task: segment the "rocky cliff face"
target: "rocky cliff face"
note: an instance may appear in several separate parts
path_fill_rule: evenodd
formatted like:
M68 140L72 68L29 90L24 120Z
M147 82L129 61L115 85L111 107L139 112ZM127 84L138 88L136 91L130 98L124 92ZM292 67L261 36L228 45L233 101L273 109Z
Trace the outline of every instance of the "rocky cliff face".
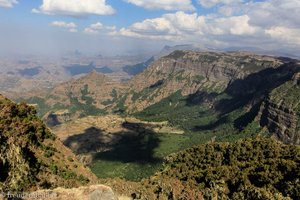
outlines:
M129 84L131 89L125 103L128 109L132 111L138 111L148 106L157 102L175 92L181 90L182 95L187 95L195 93L199 91L215 92L219 93L225 90L229 84L238 79L243 79L250 74L269 68L276 68L284 63L278 59L272 57L255 55L248 53L235 52L229 53L204 52L182 51L175 51L169 55L160 59L150 66L142 73L132 79Z
M211 108L222 113L230 112L237 108L246 107L250 109L254 105L260 104L270 91L279 86L291 78L295 71L294 66L290 64L291 60L287 60L269 56L256 55L244 52L205 52L183 51L175 51L169 55L159 59L146 69L140 74L134 77L127 83L119 83L111 81L104 75L93 72L84 77L61 84L39 99L36 97L32 103L37 103L39 107L39 111L45 116L44 121L53 126L75 119L92 115L100 115L110 113L135 113L161 101L163 99L178 92L183 96L189 96L193 97L192 102L197 102L197 96L199 96L198 101L204 99L205 103ZM216 102L215 99L222 94L230 96L231 100ZM298 79L295 79L298 85Z
M291 143L300 144L300 100L299 102L300 94L300 87L299 83L300 77L300 73L296 73L291 81L289 81L273 90L270 95L268 99L263 103L259 117L261 125L264 126L279 139L286 143Z

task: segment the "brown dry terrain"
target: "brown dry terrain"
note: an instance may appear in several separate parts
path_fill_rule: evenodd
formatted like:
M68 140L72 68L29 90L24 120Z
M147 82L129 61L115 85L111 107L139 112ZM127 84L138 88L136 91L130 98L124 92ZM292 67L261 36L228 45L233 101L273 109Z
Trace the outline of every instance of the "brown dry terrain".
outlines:
M129 136L137 137L139 135L144 133L147 134L162 134L166 133L171 134L182 134L185 132L179 129L169 126L167 122L148 122L142 121L133 117L126 117L126 118L116 115L107 115L105 116L91 116L82 118L75 120L56 126L52 128L52 132L67 146L74 152L77 154L77 158L82 162L86 164L91 164L93 159L92 156L95 153L104 152L109 150L113 147L118 144L122 137ZM144 126L139 126L142 124Z

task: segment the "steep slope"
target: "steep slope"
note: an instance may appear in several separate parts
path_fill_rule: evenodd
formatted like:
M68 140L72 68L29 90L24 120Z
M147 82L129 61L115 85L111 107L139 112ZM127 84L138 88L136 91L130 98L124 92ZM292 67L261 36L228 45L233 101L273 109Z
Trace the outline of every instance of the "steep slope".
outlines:
M163 48L158 54L154 56L156 60L160 58L168 55L175 51L188 51L186 50L193 51L208 51L208 48L198 44L182 44L184 45L179 45L171 46L167 45L163 47Z
M72 152L63 145L46 127L41 120L37 118L35 109L25 104L16 104L0 95L0 142L1 146L0 153L0 192L6 192L35 190L39 188L51 188L59 186L73 187L92 182L96 180L95 176L78 161Z
M131 89L124 104L130 112L139 111L157 102L175 92L181 90L181 94L184 96L196 93L197 91L222 93L233 81L240 79L244 79L249 75L268 68L276 68L284 64L281 60L272 57L255 55L249 53L237 52L228 53L206 52L180 51L175 51L169 55L160 59L154 63L143 72L132 79L129 83Z
M180 51L176 51L156 61L140 74L135 77L127 83L118 83L110 80L104 75L93 72L77 80L73 80L59 85L49 92L48 95L41 94L34 98L27 99L27 102L39 104L39 111L44 115L47 111L68 110L62 113L72 112L73 116L77 109L82 111L77 113L77 117L80 115L89 115L90 113L83 113L82 110L89 110L95 114L104 113L105 111L122 113L127 112L131 113L142 110L147 107L158 102L176 92L180 90L183 96L193 94L199 91L210 93L214 92L219 93L223 92L230 84L237 80L243 80L249 75L270 68L277 68L286 62L273 57L254 55L250 53L236 52L229 53ZM244 88L238 88L240 91Z
M137 199L187 199L191 200L212 199L253 200L280 199L290 200L293 199L299 199L300 195L300 150L299 146L289 145L285 145L273 139L260 137L256 137L258 138L241 140L233 143L210 143L196 146L175 154L171 155L167 158L163 169L155 175L142 181L142 185L138 185L127 183L128 187L122 189L121 184L111 181L109 184L116 190L130 194Z
M144 62L139 63L134 65L125 65L127 66L123 67L123 71L129 74L130 75L134 75L132 76L139 74L145 70L148 66L154 62L154 57L151 57L151 58Z
M266 126L270 132L275 134L277 138L287 143L291 143L300 144L300 100L299 102L300 94L300 73L296 73L293 78L293 79L278 87L271 92L268 98L264 103L261 108L259 119L262 126Z
M140 74L134 77L127 83L119 83L111 81L104 75L93 72L85 77L58 85L46 95L42 95L26 100L30 103L38 104L39 113L43 116L48 125L54 126L78 118L94 115L103 115L109 113L124 115L133 115L147 121L167 121L188 133L195 132L216 131L215 137L223 137L228 132L238 133L250 126L257 127L252 122L256 116L263 101L272 90L290 80L299 69L294 60L286 58L279 58L242 52L209 52L175 51L169 55L157 60Z
M48 94L39 98L32 98L29 102L38 104L38 108L48 115L44 118L48 125L54 125L53 130L62 127L65 143L77 153L84 162L91 164L93 171L101 178L119 177L135 181L150 175L161 165L162 157L197 144L201 144L211 141L234 141L238 139L252 137L259 134L263 135L278 134L277 128L270 128L268 123L262 124L261 120L256 120L260 109L264 110L262 104L271 93L279 87L290 81L300 69L294 61L286 58L278 58L242 52L208 52L176 51L169 55L160 59L140 74L136 76L127 83L120 83L112 82L103 75L94 72L84 77L59 85ZM169 132L161 134L147 128L149 122L160 122L169 126L173 129L183 130L180 135ZM105 115L111 113L119 115L108 122L115 128L121 127L122 131L113 131L97 124L105 119L96 115ZM117 121L131 115L138 118L140 122L128 123L120 121L120 127ZM289 122L294 126L297 119L289 116L280 121L287 127ZM284 142L297 142L297 140L290 139ZM91 159L82 154L94 155ZM267 120L277 117L276 113ZM88 116L96 114L95 118ZM285 137L278 137L284 141ZM86 146L86 142L93 144Z
M89 74L78 79L74 79L70 81L60 84L55 87L50 91L46 93L38 93L30 98L27 97L26 102L36 105L38 107L39 115L44 118L47 124L51 126L81 117L92 115L102 115L112 110L111 105L118 96L117 91L122 90L125 86L117 82L112 80L106 76L95 71L94 71ZM18 101L26 100L24 99L18 99Z

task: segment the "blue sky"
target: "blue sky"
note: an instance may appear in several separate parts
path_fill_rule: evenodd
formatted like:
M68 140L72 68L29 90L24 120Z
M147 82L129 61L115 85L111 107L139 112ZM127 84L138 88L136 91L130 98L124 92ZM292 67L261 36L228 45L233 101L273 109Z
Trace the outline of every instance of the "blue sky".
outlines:
M239 0L106 0L36 0L32 1L26 0L0 0L0 54L59 54L77 49L88 53L121 54L131 52L149 52L160 49L166 44L170 45L183 44L193 44L201 46L217 48L244 47L270 50L278 50L289 53L300 50L300 0L267 0L263 1Z

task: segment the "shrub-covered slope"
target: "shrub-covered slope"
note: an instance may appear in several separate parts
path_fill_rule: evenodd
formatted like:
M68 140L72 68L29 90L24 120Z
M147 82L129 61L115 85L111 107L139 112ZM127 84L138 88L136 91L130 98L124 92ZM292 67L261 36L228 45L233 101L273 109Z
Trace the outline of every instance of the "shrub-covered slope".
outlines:
M17 104L0 95L0 191L24 191L33 190L41 188L51 188L59 186L72 187L87 183L95 180L95 176L78 161L72 152L68 149L49 131L40 119L36 115L35 109L23 103Z
M143 199L229 199L236 200L240 199L255 200L280 199L300 199L300 150L299 146L289 145L285 145L273 139L260 137L256 137L258 138L241 140L234 143L210 143L194 147L168 157L163 169L159 173L143 182L143 187L135 190L137 191L132 195Z

